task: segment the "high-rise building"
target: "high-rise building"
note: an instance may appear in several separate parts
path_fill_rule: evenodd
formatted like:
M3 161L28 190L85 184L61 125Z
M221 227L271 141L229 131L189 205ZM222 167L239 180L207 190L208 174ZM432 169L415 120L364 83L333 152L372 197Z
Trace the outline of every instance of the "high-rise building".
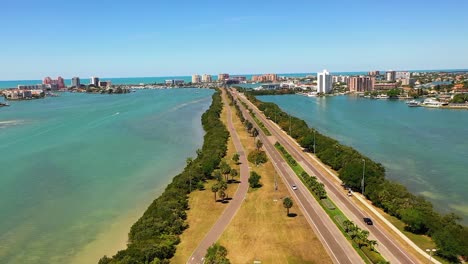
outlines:
M332 76L327 70L323 70L323 72L321 72L317 73L317 92L327 94L325 93L330 93L332 89Z
M218 74L218 81L224 81L229 79L229 74L225 73L220 73L222 74Z
M53 80L49 77L45 77L43 81L43 84L52 84Z
M375 78L367 76L353 76L355 77L350 77L348 81L348 87L351 92L361 92L374 90Z
M396 79L409 79L411 77L411 73L408 71L397 71L395 75Z
M346 83L348 81L349 77L350 76L340 75L338 76L332 76L333 83L337 83L340 82Z
M65 86L64 79L60 76L55 80L49 77L45 77L43 81L44 86L45 85L48 85L52 89L57 90L55 89L60 89L65 88Z
M192 75L192 83L201 83L201 76L197 74L193 74L195 75Z
M394 82L396 79L396 72L391 70L389 71L387 71L386 74L386 80L392 82Z
M57 79L57 84L59 89L62 89L66 87L65 84L65 83L63 78L59 76Z
M257 82L274 82L278 81L278 78L277 74L264 74L262 75L252 76L252 81Z
M202 78L202 82L207 83L211 83L212 81L212 76L208 74L203 74Z
M71 86L75 87L80 88L81 84L80 82L80 78L78 77L73 77L72 80Z
M93 85L97 87L99 86L99 77L91 77L90 84L91 85Z
M380 75L380 71L376 70L368 72L368 75L373 77L378 76Z

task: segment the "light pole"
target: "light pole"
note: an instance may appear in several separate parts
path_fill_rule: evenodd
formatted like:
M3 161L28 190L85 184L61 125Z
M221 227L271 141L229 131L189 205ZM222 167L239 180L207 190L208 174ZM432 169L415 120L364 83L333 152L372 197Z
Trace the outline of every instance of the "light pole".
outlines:
M314 156L316 153L316 131L314 128L314 142L313 146Z
M433 262L430 260L432 260L432 256L433 252L435 252L438 250L434 249L426 249L426 253L427 251L430 257L429 258L429 263Z
M362 195L364 195L365 177L365 159L362 159L363 163L363 173L362 184L361 182L362 186Z

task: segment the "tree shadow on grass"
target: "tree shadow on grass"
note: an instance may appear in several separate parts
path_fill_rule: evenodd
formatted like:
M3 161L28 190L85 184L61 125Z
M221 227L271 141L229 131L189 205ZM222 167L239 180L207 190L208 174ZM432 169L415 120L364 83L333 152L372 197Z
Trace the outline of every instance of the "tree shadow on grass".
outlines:
M295 213L290 213L286 216L293 218L297 216L297 214Z

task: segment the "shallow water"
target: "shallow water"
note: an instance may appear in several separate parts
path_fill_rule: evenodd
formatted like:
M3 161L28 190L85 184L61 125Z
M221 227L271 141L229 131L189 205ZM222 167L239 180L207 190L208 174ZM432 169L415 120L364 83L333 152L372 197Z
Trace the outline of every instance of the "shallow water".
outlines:
M186 158L195 155L196 149L202 146L204 133L201 124L200 116L209 107L213 91L201 89L174 89L170 90L145 90L123 95L99 95L62 93L60 97L18 102L11 102L11 107L0 108L0 263L86 263L95 262L104 254L112 255L125 244L130 225L139 217L150 203L185 165Z
M313 98L296 95L283 95L281 96L260 96L261 100L276 103L284 110L295 116L305 120L309 126L317 128L321 132L338 140L344 144L352 146L359 151L374 160L383 164L387 172L387 177L405 185L414 193L423 195L433 202L439 212L455 212L464 218L464 223L468 223L468 194L466 190L468 186L468 111L464 110L440 109L431 109L420 107L407 107L404 101L384 100L375 100L350 96L338 96L323 98Z

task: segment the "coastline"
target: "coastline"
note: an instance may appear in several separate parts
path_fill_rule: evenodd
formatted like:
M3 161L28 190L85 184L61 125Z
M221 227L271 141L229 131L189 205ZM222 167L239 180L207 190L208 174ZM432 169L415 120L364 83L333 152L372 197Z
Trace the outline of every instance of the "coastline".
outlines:
M127 247L111 257L109 257L102 252L103 257L99 260L99 264L119 263L123 260L130 263L145 263L155 261L168 261L174 256L176 245L180 243L180 236L187 227L186 218L186 211L189 210L188 203L188 194L198 188L203 188L205 179L210 178L212 173L219 163L222 157L226 155L229 133L219 117L223 107L219 89L212 96L212 103L201 118L204 131L203 146L194 159L187 159L187 165L182 172L175 176L160 195L155 198L142 215L132 226L129 233Z

